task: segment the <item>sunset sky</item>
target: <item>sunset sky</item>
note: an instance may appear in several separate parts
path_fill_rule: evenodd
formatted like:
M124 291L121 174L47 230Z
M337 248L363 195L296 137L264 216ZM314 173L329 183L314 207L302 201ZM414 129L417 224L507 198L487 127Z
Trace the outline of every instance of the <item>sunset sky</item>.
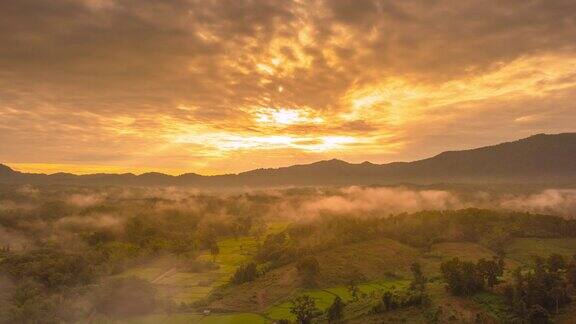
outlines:
M337 158L356 163L367 160L376 163L424 158L446 150L464 149L517 139L539 133L576 132L576 0L503 0L499 1L385 0L156 0L4 0L0 2L0 161L19 170L37 172L146 172L218 174Z

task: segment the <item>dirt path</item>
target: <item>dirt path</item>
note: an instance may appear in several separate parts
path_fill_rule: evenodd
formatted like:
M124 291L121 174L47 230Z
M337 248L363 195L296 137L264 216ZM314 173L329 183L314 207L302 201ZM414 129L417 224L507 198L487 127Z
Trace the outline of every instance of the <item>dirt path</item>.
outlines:
M177 272L178 270L178 268L176 267L172 267L174 268L171 268L165 272L159 275L150 282L154 284L156 284L157 283L164 278L173 274Z

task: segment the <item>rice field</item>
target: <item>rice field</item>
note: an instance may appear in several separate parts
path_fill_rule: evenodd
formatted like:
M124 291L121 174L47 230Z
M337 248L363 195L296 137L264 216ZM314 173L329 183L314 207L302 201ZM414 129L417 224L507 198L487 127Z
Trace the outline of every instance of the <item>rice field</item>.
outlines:
M347 286L338 286L324 289L311 289L301 291L294 295L293 298L304 295L308 295L315 300L316 306L319 310L324 311L329 307L338 295L344 302L352 300L352 297ZM358 287L361 294L369 294L381 291L396 289L402 290L407 288L410 282L406 280L383 280L359 284ZM265 313L267 317L277 320L282 319L289 319L293 321L294 317L290 312L290 308L292 305L290 301L284 301L269 308Z

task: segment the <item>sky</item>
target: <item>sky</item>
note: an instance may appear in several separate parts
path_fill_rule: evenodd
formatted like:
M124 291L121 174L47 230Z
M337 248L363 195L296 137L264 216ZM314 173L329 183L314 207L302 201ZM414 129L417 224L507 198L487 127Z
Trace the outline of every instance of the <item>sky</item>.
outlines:
M0 161L20 171L89 173L96 172L148 172L218 174L239 172L262 167L277 167L335 158L355 163L366 161L381 163L421 159L448 150L466 149L518 139L539 133L576 132L576 1L570 0L309 0L0 0Z

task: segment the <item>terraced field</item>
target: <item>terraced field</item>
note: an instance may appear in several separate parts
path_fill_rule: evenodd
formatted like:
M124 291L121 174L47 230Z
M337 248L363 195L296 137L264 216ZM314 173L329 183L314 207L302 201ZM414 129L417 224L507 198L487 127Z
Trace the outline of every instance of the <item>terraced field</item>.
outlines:
M175 303L190 303L206 297L214 288L227 283L237 267L251 257L256 248L256 241L250 237L243 237L236 239L226 239L218 242L220 252L214 260L219 268L202 272L191 272L186 269L184 265L186 260L179 259L172 256L159 257L152 262L139 265L124 272L119 276L135 276L149 281L155 284L160 294L163 296L171 298ZM213 257L206 251L198 257L198 260L205 261L212 261Z
M311 289L299 291L292 298L304 295L308 295L314 299L318 309L324 311L331 305L335 297L340 296L345 302L353 300L347 286L337 286L324 289ZM410 282L406 280L383 280L381 281L377 281L359 284L358 287L361 294L370 294L379 291L393 289L406 289ZM266 316L272 319L287 319L294 320L294 316L290 313L291 301L284 301L269 308L265 313Z

